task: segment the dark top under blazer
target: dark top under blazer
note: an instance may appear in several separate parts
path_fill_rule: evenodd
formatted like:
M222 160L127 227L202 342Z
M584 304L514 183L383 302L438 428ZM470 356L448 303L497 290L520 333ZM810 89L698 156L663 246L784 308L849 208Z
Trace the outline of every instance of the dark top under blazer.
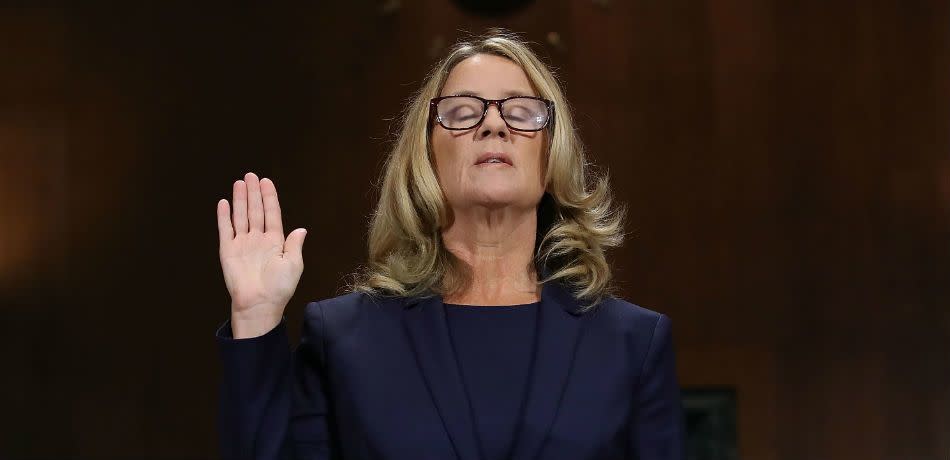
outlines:
M480 460L472 419L451 347L442 298L375 298L359 292L306 304L301 343L291 351L285 321L259 338L232 339L230 321L218 328L217 341L223 367L218 418L223 459L331 459ZM512 460L605 460L612 459L683 460L685 431L669 317L613 297L606 298L593 312L574 314L579 304L560 283L545 283L537 316L536 353L531 365L527 395L512 452Z
M455 357L459 364L463 385L474 421L481 460L508 460L517 430L531 366L539 302L527 304L488 307L450 304L446 304L446 316Z

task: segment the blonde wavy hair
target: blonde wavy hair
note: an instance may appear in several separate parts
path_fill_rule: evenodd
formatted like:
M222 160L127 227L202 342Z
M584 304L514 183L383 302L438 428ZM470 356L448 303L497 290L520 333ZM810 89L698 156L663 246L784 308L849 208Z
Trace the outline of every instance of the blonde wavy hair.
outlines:
M432 164L430 134L434 123L429 113L429 100L440 95L449 74L456 64L476 54L489 54L504 57L521 66L538 95L554 102L554 117L546 129L543 147L546 157L544 168L545 193L538 207L538 223L534 262L538 285L557 280L565 283L582 304L582 313L592 309L607 295L612 295L612 273L604 253L607 248L618 246L623 242L622 227L625 209L613 207L608 178L591 172L566 99L555 75L520 37L501 29L491 29L483 35L456 43L444 58L432 68L422 86L411 99L401 114L398 133L384 166L378 204L371 217L368 233L368 261L355 275L349 290L378 295L409 296L445 295L464 289L471 280L470 267L447 250L441 241L441 230L446 224L450 212Z

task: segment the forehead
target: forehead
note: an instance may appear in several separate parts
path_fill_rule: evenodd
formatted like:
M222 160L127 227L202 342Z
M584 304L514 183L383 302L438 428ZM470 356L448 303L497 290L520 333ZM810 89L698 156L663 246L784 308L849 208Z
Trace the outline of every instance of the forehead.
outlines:
M513 95L535 95L530 81L522 68L516 63L504 57L486 54L478 54L460 61L450 72L442 90L442 95L461 94L472 94L488 98L501 98Z

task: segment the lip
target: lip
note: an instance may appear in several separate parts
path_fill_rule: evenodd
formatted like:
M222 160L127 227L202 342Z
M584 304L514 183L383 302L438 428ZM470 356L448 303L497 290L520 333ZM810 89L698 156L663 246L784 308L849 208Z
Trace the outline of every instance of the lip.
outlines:
M499 152L484 152L480 154L477 158L475 165L483 164L488 160L492 158L497 158L509 166L513 166L513 164L510 156L503 152Z

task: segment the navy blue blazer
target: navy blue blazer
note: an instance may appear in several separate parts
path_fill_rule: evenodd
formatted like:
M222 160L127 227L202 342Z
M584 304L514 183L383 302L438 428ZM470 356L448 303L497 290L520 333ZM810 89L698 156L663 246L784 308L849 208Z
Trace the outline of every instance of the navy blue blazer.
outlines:
M223 368L219 406L220 448L224 459L329 459L480 460L473 421L451 345L442 298L373 297L358 292L306 304L300 345L290 349L285 320L263 336L233 340L229 320L216 331ZM579 302L558 282L544 284L537 319L536 350L511 460L604 460L613 459L680 460L684 458L685 429L669 317L610 296L587 314L574 314Z

